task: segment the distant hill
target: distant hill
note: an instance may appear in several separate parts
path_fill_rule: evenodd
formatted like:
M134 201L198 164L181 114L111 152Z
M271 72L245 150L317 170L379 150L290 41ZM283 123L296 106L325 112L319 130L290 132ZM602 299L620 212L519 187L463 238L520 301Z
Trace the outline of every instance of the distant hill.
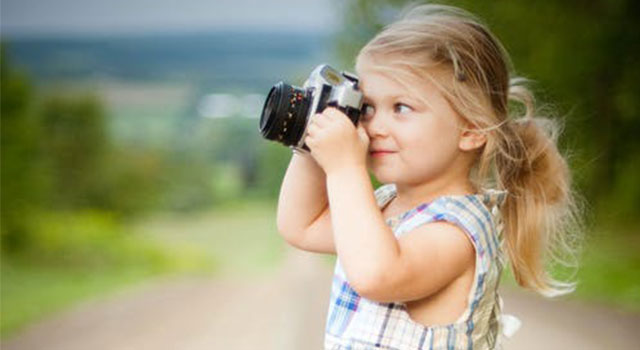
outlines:
M64 80L112 80L186 83L207 91L245 91L262 93L280 79L305 78L318 63L330 61L331 48L328 34L300 33L226 32L103 38L49 38L8 40L3 39L8 45L8 53L14 64L27 70L33 79L40 83Z

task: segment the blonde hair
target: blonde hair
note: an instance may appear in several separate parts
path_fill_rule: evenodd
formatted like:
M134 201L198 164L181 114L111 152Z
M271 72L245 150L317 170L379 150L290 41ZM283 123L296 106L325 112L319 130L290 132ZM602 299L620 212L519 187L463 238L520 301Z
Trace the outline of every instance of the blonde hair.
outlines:
M471 171L471 180L477 188L495 187L509 191L502 209L506 250L514 276L519 285L549 296L572 292L576 282L554 279L548 271L551 263L574 267L579 235L582 231L578 198L572 187L570 170L565 159L558 149L557 141L561 128L556 120L541 116L525 79L511 76L512 66L505 49L482 22L466 11L450 6L427 4L410 6L402 12L398 20L387 26L363 47L356 58L357 68L366 61L368 66L390 73L400 82L405 77L428 79L437 86L460 116L477 131L485 133L487 141L481 149Z

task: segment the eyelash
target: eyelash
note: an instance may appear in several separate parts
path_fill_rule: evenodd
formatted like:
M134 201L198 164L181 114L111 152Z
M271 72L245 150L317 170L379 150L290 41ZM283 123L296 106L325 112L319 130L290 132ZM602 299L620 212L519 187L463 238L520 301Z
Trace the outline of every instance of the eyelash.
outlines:
M406 107L411 111L413 111L413 108L410 106L404 103L395 103L394 106L394 112L398 109L395 107ZM363 106L362 111L363 109L363 114L366 115L366 111L368 107L374 108L373 107L373 106L367 103L366 102Z
M407 107L409 110L413 111L413 108L410 106L406 104L402 103L396 103L394 106L394 107L401 106Z

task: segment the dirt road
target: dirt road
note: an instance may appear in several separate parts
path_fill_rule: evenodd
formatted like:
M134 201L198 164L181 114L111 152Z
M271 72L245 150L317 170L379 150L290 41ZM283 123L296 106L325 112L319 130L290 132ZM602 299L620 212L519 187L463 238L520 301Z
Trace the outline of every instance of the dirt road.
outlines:
M314 254L291 251L284 264L275 272L258 277L239 279L231 277L208 279L195 277L151 282L114 295L108 299L84 303L68 311L34 325L1 344L3 350L107 350L171 349L192 350L208 349L261 350L321 349L326 309L328 304L331 270L327 263ZM523 326L506 345L507 350L552 349L640 349L640 315L628 315L602 308L559 301L548 301L529 294L504 290L505 312L517 315L523 322Z

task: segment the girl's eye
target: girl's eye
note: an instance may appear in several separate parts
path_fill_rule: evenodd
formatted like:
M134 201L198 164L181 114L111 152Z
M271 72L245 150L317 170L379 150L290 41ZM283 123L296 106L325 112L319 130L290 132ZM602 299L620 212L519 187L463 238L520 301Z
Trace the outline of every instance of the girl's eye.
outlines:
M394 106L394 110L398 113L406 113L412 111L412 108L409 106L405 104L401 103L396 103Z

